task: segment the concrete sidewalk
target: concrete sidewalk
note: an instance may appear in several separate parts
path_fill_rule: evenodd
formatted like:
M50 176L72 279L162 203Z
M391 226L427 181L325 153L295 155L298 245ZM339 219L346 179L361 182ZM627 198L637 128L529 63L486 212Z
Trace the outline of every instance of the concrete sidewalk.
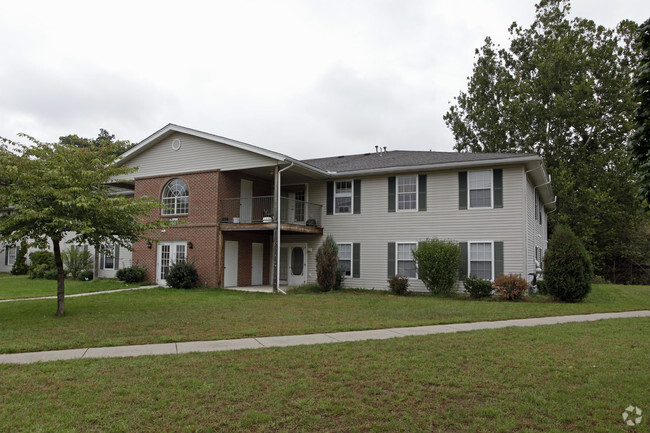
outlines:
M75 294L65 295L65 299L70 298L96 295L113 293L117 293L126 291L130 291L150 289L155 288L160 286L156 285L151 285L149 286L142 286L133 288L129 288L110 290L83 293ZM35 297L27 298L23 298L1 299L0 302L12 302L23 301L38 300L57 299L57 295L53 296Z
M259 349L269 347L283 347L290 346L386 339L409 336L418 336L510 327L528 327L566 323L595 321L605 319L644 317L650 317L650 310L613 313L604 313L495 321L451 324L345 332L300 335L189 342L88 348L0 355L0 364L25 364L49 361L95 358L130 357L149 355L165 355L198 352L208 352L247 349Z

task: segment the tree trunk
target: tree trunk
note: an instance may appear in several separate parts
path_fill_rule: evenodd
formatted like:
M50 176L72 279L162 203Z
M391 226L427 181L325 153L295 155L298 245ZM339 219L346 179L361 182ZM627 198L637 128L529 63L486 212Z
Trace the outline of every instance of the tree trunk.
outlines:
M59 240L52 239L53 245L53 249L55 262L57 269L57 307L56 316L64 316L64 286L65 274L61 255L60 244Z

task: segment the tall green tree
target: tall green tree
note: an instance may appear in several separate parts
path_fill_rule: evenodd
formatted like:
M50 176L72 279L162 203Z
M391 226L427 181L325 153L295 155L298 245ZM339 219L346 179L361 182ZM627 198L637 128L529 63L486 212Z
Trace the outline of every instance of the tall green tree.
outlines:
M80 137L76 134L72 135L63 136L59 138L59 142L63 144L84 148L84 147L105 146L111 146L113 154L116 156L128 150L133 144L127 140L116 140L114 134L110 134L107 130L100 128L100 131L97 137L93 139Z
M635 126L630 143L630 151L632 158L632 163L637 176L638 192L637 197L646 210L650 210L650 18L639 27L638 35L641 54L639 65L635 73L634 84L634 95L637 105L634 115Z
M570 5L569 0L543 0L536 7L536 19L528 29L513 23L509 29L510 45L507 49L496 47L489 37L478 51L473 73L469 78L467 92L461 92L443 118L455 137L457 151L488 152L522 152L542 154L553 181L553 187L557 197L557 212L550 215L551 228L558 223L568 224L584 243L601 273L607 271L617 261L626 260L627 247L643 234L644 219L634 201L635 192L627 148L635 105L632 93L632 77L639 58L638 44L634 43L637 24L628 20L622 21L615 30L596 25L593 21L580 18L569 19Z
M11 209L0 216L0 240L12 245L22 241L28 241L40 248L52 246L58 271L56 315L64 315L65 275L61 254L61 242L67 234L71 236L69 242L89 244L102 251L116 243L128 248L149 230L163 225L162 221L146 222L149 211L161 205L149 198L127 198L112 194L108 182L116 176L131 173L133 169L115 166L114 159L117 146L107 141L88 147L60 143L42 143L27 135L21 135L30 141L31 145L25 145L0 137L0 209Z

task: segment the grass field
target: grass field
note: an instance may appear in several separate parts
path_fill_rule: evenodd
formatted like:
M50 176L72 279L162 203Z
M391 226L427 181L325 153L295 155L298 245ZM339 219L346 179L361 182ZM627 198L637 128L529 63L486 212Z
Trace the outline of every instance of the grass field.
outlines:
M0 353L8 353L86 347L204 340L328 332L464 322L631 310L650 309L650 286L625 286L597 285L584 302L575 304L556 303L545 297L535 297L527 301L511 302L496 300L472 300L466 297L450 298L427 296L396 297L386 293L348 291L285 296L281 295L248 293L210 289L200 289L186 291L162 288L66 299L66 316L58 318L54 317L56 302L52 300L27 301L0 303Z
M10 299L36 297L53 296L57 295L57 283L55 280L33 279L29 279L25 276L16 276L6 273L0 273L0 299ZM66 294L75 294L119 289L139 286L142 284L127 284L115 279L101 279L90 281L80 281L72 279L66 279L65 284L65 288Z
M72 361L25 365L0 365L0 425L8 432L142 432L285 431L414 432L646 432L650 410L650 340L647 335L650 319L638 318L526 328L512 328L376 341L171 356ZM620 414L631 404L644 410L642 425L627 428Z

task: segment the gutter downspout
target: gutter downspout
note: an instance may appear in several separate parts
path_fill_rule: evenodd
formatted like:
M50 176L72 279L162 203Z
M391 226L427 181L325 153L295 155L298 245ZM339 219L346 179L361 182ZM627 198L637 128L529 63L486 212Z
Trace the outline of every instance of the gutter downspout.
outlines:
M280 275L279 270L280 256L281 234L281 174L284 171L292 167L293 167L294 163L292 161L290 165L278 171L277 199L277 229L277 250L278 270L276 273L276 286L279 292L286 295L286 292L280 289Z

